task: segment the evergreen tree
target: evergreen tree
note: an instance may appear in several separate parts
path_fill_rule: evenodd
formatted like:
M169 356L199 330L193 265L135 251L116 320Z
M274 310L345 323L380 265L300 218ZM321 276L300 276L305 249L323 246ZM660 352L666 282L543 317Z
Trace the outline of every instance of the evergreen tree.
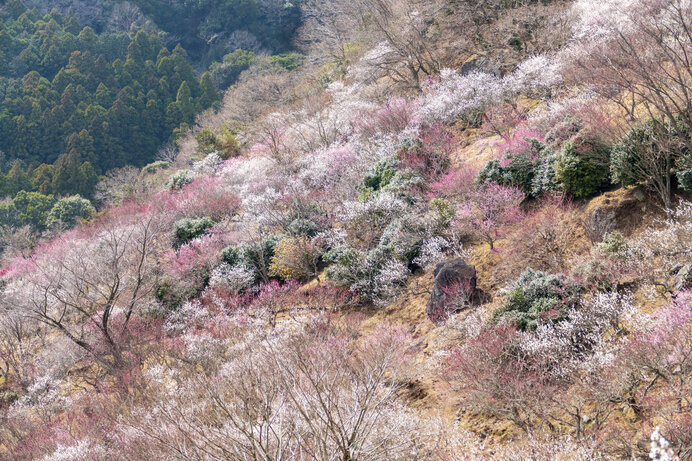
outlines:
M182 119L183 123L191 124L194 118L195 110L189 86L186 81L183 81L177 93L176 100L176 104L180 112Z
M29 176L25 169L22 166L21 161L17 159L13 162L13 166L8 173L6 179L6 195L13 196L20 191L25 190L32 190L32 185Z

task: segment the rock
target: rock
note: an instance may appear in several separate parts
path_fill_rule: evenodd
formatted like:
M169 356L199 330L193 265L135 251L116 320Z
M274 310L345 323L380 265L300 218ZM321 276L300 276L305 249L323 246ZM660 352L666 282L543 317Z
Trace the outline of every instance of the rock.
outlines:
M476 287L477 280L475 267L466 263L461 257L437 265L434 271L434 285L426 310L429 317L434 321L444 320L448 315L474 304L480 304L482 298L481 293Z
M682 266L674 277L673 284L675 290L680 291L687 288L692 288L692 263Z
M606 193L591 200L585 209L584 220L584 230L587 237L594 243L599 243L608 232L618 231L627 237L642 224L646 208L637 197L639 189L619 189L619 190Z

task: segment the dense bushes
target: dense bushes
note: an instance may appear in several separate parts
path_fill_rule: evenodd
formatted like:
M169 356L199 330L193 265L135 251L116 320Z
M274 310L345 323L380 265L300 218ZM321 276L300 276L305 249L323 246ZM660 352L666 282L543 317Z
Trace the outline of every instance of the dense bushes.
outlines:
M520 188L526 195L535 197L559 190L577 198L588 197L600 192L607 183L609 172L609 147L597 138L580 131L577 126L576 132L567 139L555 139L555 133L548 133L546 139L551 140L551 145L538 139L536 134L515 133L504 153L502 159L490 160L479 173L477 180L482 183L493 182L504 185L510 185Z
M90 201L76 195L58 200L51 210L47 218L47 226L57 226L64 229L68 229L73 227L78 223L91 217L96 212Z
M204 217L200 218L185 218L180 220L175 223L175 246L178 247L204 234L205 232L216 224L210 217Z
M226 247L222 253L223 261L231 267L244 267L251 271L254 277L256 282L266 282L272 277L270 270L277 245L282 239L282 235L274 235L255 242L242 243Z
M591 196L597 194L607 183L609 173L608 158L608 147L596 140L580 137L575 137L564 144L555 162L555 178L566 193L578 198Z
M687 179L686 161L689 157L689 134L683 124L663 122L658 119L650 119L643 123L632 127L623 139L612 149L611 160L612 178L614 183L625 185L634 185L642 183L655 192L661 200L664 206L668 211L672 206L672 198L674 174L675 168L678 167L678 177L685 188L687 184Z
M515 325L520 331L535 330L537 326L547 322L565 320L569 310L577 307L579 303L580 290L579 286L566 280L563 276L527 269L510 286L506 291L503 306L494 313L494 320L504 324Z

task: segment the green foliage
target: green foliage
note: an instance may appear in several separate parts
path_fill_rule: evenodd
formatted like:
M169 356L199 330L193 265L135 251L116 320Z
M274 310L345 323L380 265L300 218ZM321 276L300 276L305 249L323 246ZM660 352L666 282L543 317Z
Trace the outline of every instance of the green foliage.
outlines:
M199 80L182 46L168 51L159 32L140 30L134 36L119 32L96 33L92 28L78 26L72 16L64 20L56 11L43 17L34 12L18 17L5 14L0 17L0 130L0 149L11 159L24 160L23 177L14 166L4 193L11 196L22 190L32 190L66 196L74 194L90 197L99 174L113 168L131 164L141 166L151 161L158 148L183 124L192 124L196 113L214 105L220 98L210 75L206 74ZM56 170L49 181L44 168L39 183L27 181L30 168L40 164L55 164ZM183 2L174 2L174 6L161 9L183 13ZM152 7L148 1L138 3ZM155 9L146 8L151 14Z
M19 224L19 219L18 212L13 202L9 200L9 202L0 203L0 225L10 227L17 227Z
M270 62L276 66L288 71L292 71L297 69L301 66L303 57L298 53L289 53L276 55L270 57Z
M155 293L156 297L164 306L170 310L175 310L181 306L186 300L195 295L196 291L193 287L178 283L171 277L165 274L159 281Z
M539 159L546 155L546 147L536 139L528 139L532 147L531 151L515 153L505 153L502 162L496 159L489 162L482 168L478 175L477 180L480 183L494 182L501 185L510 185L519 188L528 195L532 193L533 185L536 169Z
M58 227L64 229L68 229L73 227L80 221L88 219L96 212L90 201L78 195L63 198L57 201L48 215L46 224L50 227Z
M166 170L170 168L170 163L166 161L156 161L149 164L142 168L142 173L149 175L155 174L162 170Z
M532 182L531 195L535 197L548 193L560 190L563 187L557 177L556 168L557 161L560 154L553 151L547 151L539 160L535 166L534 170L534 174Z
M602 241L597 246L597 250L604 255L624 255L628 253L630 249L627 239L619 232L610 232L605 235Z
M47 224L48 216L55 203L55 198L51 195L44 195L37 192L28 192L23 190L18 192L13 201L14 206L17 211L17 218L20 225L31 225L34 229L41 230L45 229Z
M654 170L665 171L665 156L656 154L664 149L670 149L669 145L661 144L671 137L671 128L657 119L651 119L646 122L632 128L619 143L614 146L611 152L612 181L616 184L629 185L634 185L650 180L649 172ZM660 163L656 168L644 164L646 158L652 158L658 157L654 162Z
M395 161L387 159L380 162L363 178L363 187L369 189L372 191L377 191L383 188L389 184L397 173Z
M176 239L174 245L176 248L181 246L191 240L201 236L206 233L207 230L214 226L217 223L209 217L203 217L201 218L184 218L175 222L175 233Z
M238 49L230 53L225 55L222 61L213 63L210 67L211 76L218 87L224 89L235 83L241 72L249 68L256 56L254 52Z
M435 198L430 201L430 205L431 209L435 210L437 214L438 225L442 227L446 227L450 225L456 215L456 209L454 205L446 199Z
M187 170L178 170L167 180L166 187L170 190L180 190L186 185L192 182L192 177L191 173Z
M393 158L389 158L381 161L373 167L363 179L363 185L359 193L359 201L366 201L375 193L382 191L387 191L402 192L408 188L420 183L422 179L409 171L399 171L397 161Z
M287 227L287 233L294 236L314 237L317 233L321 230L319 225L312 220L304 218L297 218L292 221Z
M510 287L506 290L504 304L493 315L494 321L506 324L515 324L520 331L533 330L540 324L550 321L559 321L566 318L569 310L578 307L581 289L578 285L565 281L561 275L555 275L527 268Z
M594 141L577 138L566 142L556 160L555 165L555 176L564 191L578 198L592 196L600 191L608 179L609 169L608 164L600 160L607 157L607 148Z
M195 136L198 143L199 152L206 155L213 152L217 152L221 158L226 159L240 155L240 144L234 134L229 129L223 129L220 134L216 134L213 130L207 128L201 131Z
M205 128L196 135L196 139L198 143L199 152L203 154L208 154L217 150L217 141L213 131L209 128Z
M686 155L681 156L676 163L676 175L680 188L688 192L692 192L692 153L686 153Z
M224 261L231 266L243 266L251 270L255 275L256 282L269 280L270 276L270 269L277 245L283 239L283 235L275 235L266 238L258 242L248 243L244 243L234 246L230 246L225 248L222 253L222 257Z
M373 278L368 272L365 263L366 256L363 252L347 246L342 246L331 250L323 255L323 260L329 264L325 272L326 277L339 285L344 286L351 287L364 281Z

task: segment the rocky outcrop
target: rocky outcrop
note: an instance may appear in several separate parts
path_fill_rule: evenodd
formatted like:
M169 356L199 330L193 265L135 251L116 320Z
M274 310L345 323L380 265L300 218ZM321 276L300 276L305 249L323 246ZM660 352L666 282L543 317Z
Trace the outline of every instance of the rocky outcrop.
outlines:
M474 266L466 263L461 257L437 265L434 271L434 285L426 310L429 317L434 321L443 320L447 316L462 309L482 303L483 293L476 288L476 270Z
M683 266L679 269L674 277L673 283L675 291L680 291L688 288L692 288L692 263Z

